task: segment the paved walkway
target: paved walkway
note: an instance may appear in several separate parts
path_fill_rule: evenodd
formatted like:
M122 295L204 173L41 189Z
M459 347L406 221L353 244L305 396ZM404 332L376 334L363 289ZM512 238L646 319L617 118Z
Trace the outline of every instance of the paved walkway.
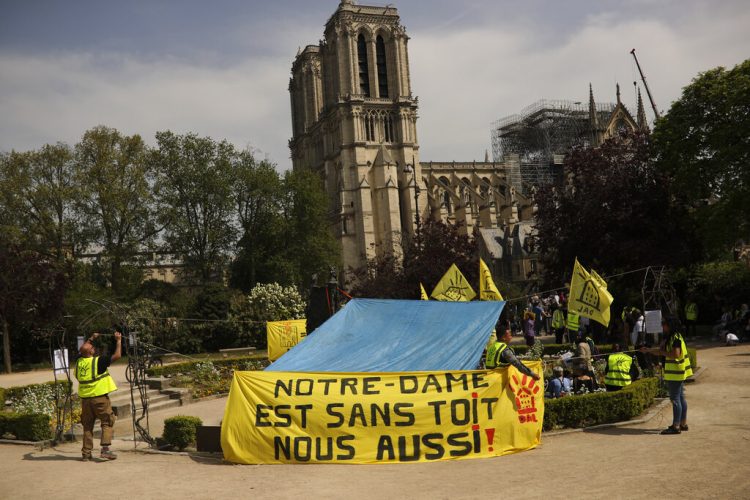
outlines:
M707 369L698 382L687 387L691 430L678 436L661 436L657 433L671 421L670 406L647 424L543 437L543 444L535 450L499 458L396 465L309 465L245 466L226 464L214 459L121 452L116 463L79 463L79 443L42 451L19 445L0 445L0 498L80 498L80 486L102 479L108 498L219 498L223 497L302 498L485 498L498 496L498 480L502 479L503 496L511 498L650 498L671 499L700 498L748 498L750 479L746 465L750 447L750 345L732 348L714 347L700 350L699 363ZM207 416L223 412L223 400L212 400L179 409L189 414L205 411ZM132 448L132 442L116 442L118 449Z

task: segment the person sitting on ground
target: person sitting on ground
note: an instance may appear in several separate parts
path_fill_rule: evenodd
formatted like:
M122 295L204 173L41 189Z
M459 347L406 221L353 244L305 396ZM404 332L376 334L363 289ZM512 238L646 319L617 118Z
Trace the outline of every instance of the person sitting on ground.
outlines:
M558 398L570 394L572 388L570 379L565 378L563 368L559 366L555 366L553 369L553 377L549 382L546 396L549 398Z
M618 391L631 384L632 381L638 379L638 372L637 361L631 356L622 352L623 350L619 344L614 344L612 352L608 357L605 369L605 384L607 392L613 392Z
M574 372L576 377L573 380L573 390L575 394L579 394L585 392L593 392L595 389L595 380L583 370L579 367L577 367Z
M713 328L713 334L715 339L719 340L723 340L729 326L732 321L731 307L725 306L723 309L723 313L721 317L718 321Z
M577 340L576 341L576 355L578 367L593 380L594 388L598 387L597 386L592 361L592 356L590 344L586 340L585 334L583 331L579 331Z
M485 366L488 369L500 368L512 365L521 372L531 377L535 380L539 380L540 376L535 373L520 361L515 355L514 351L509 345L512 339L512 334L509 328L498 341L494 342L487 350Z

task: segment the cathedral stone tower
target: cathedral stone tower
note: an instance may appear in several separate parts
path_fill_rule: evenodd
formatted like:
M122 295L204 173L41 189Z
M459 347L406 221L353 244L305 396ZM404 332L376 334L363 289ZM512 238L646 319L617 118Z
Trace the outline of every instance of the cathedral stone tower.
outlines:
M334 229L341 244L344 267L355 269L365 264L368 257L398 252L400 238L414 235L418 194L425 186L419 161L416 130L417 100L411 93L407 44L409 39L394 7L366 6L343 0L326 24L324 39L299 51L293 63L289 88L291 99L293 135L289 143L294 169L308 168L319 172L324 180L333 216Z

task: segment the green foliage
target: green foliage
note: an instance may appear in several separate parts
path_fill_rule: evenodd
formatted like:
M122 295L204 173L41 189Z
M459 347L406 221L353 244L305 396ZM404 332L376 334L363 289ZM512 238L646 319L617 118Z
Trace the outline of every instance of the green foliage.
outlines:
M78 199L80 189L74 180L75 168L72 149L66 144L58 143L54 145L47 144L37 151L15 152L0 157L0 202L9 217L6 223L16 226L16 233L23 236L23 241L35 250L58 261L64 260L67 253L78 254L85 244L87 237L84 233L80 215L75 209L75 204Z
M18 333L18 329L35 327L42 327L59 319L62 312L64 294L68 284L65 268L58 262L11 242L3 238L0 242L0 329L3 333L3 363L8 374L11 370L11 337Z
M603 392L545 400L545 411L543 425L543 430L549 430L566 427L577 428L628 420L640 414L652 404L658 390L659 383L657 378L645 378L634 382L621 391L607 393Z
M297 289L292 286L283 287L277 283L257 284L246 296L237 296L232 300L229 318L232 326L239 333L242 345L260 348L265 348L267 344L265 322L304 318L305 303Z
M750 288L750 268L742 262L717 261L704 263L689 269L680 270L675 276L675 285L687 291L698 304L699 312L699 323L712 323L722 315L722 307L727 306L735 307L740 304L747 302Z
M189 445L195 443L196 439L196 432L198 427L203 425L202 421L199 417L187 416L179 416L172 417L165 419L164 424L163 438L169 444L181 451Z
M191 322L188 326L192 339L192 343L200 343L198 348L209 351L214 351L224 348L236 347L239 332L227 321L231 302L234 295L233 291L221 285L210 285L202 288L196 297L194 305L190 313L190 317L208 320L204 322ZM193 350L184 350L178 352L196 352ZM190 346L182 346L185 348Z
M370 259L365 267L354 271L356 284L352 291L355 296L362 297L409 299L417 299L420 295L419 283L423 284L429 294L454 262L474 288L478 280L478 257L476 240L462 234L459 227L438 221L427 220L422 223L420 230L420 239L412 238L404 242L404 254L403 261L390 254Z
M243 182L249 182L247 189L238 190L239 218L243 225L244 234L239 244L239 254L232 267L231 283L246 292L258 283L277 282L286 285L295 284L305 288L310 284L312 274L326 274L330 266L338 266L340 250L331 230L332 222L329 211L329 203L320 175L308 170L287 171L281 179L269 163L251 164L249 160L243 162Z
M674 179L672 195L690 211L690 218L710 256L719 257L728 255L728 251L738 239L750 240L750 169L747 164L750 154L750 59L729 70L719 67L700 74L684 89L681 98L674 102L666 115L656 123L653 137L659 168Z
M138 250L149 244L157 233L153 195L150 185L153 180L153 174L146 159L147 147L139 135L125 136L113 128L99 126L87 131L75 148L77 170L76 181L81 188L78 208L94 241L103 247L103 259L108 268L107 277L116 293L121 292L125 262L135 263Z
M72 387L72 383L65 380L61 380L57 382L53 381L36 384L31 384L23 386L15 386L2 389L4 393L4 400L9 400L14 407L17 404L21 404L26 393L33 393L37 399L39 394L44 394L50 400L54 397L55 385L57 385L59 393L61 396L67 392L69 387Z
M287 279L289 263L284 262L287 238L283 215L281 208L285 190L282 180L274 165L266 161L257 162L250 150L240 152L236 168L234 195L238 218L243 234L239 242L239 253L232 265L230 284L248 293L254 284Z
M17 440L32 441L40 441L53 438L50 423L50 416L45 414L26 414L7 412L0 412L0 438L7 433L13 434Z
M567 176L566 185L562 188L550 185L540 189L535 198L538 205L536 224L537 240L547 282L556 285L566 282L576 256L587 268L591 267L601 274L613 274L620 269L629 270L651 265L677 265L690 261L691 236L689 231L682 227L676 208L670 203L669 178L656 168L646 134L628 133L610 138L597 148L576 147L565 160L564 167Z
M238 370L263 369L269 364L264 355L254 355L250 356L240 356L233 358L220 359L211 361L213 368L221 373L231 372ZM151 368L146 371L149 377L171 376L181 374L193 376L197 366L207 363L203 361L189 361L191 362L175 363L163 366Z
M148 370L149 376L171 376L171 386L189 388L193 397L198 398L219 394L228 394L234 372L242 371L263 370L270 362L265 358L246 356L212 361L213 362L193 362L174 364Z
M234 163L236 155L233 145L226 141L217 142L208 137L199 137L195 134L177 135L169 131L156 133L158 148L152 151L150 161L157 174L156 190L160 208L160 220L165 228L165 238L170 247L183 252L186 265L203 284L221 277L230 250L235 240L235 229L232 223L233 209Z

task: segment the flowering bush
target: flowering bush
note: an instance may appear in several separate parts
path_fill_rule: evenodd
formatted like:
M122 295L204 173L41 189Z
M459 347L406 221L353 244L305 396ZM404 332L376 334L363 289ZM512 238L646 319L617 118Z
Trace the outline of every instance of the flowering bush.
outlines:
M267 344L265 328L265 321L276 321L303 318L306 305L298 290L293 286L282 287L279 283L257 284L247 296L236 297L231 301L229 316L230 324L239 332L246 345L250 345L260 348L266 348Z

